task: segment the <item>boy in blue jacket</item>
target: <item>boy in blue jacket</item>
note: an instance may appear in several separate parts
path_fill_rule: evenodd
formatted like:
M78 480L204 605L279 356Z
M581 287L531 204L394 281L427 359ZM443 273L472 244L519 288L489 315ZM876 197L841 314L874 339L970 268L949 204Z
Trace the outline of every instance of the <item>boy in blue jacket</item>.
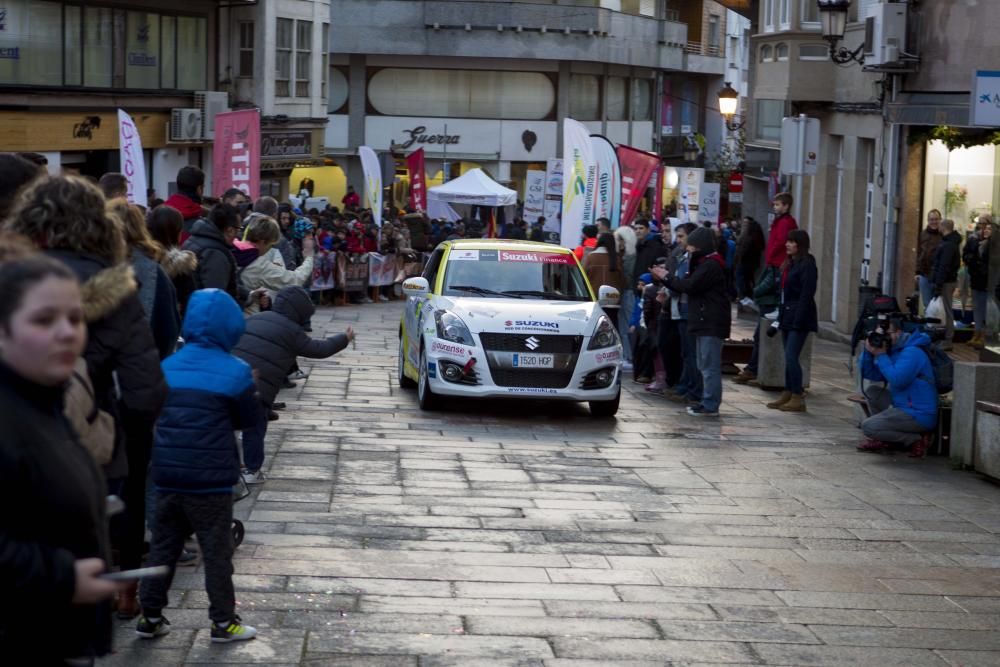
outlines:
M171 569L166 577L142 579L139 596L143 612L135 631L141 638L152 638L169 633L169 624L162 614L177 562L187 536L195 532L202 551L211 622L211 642L228 642L252 639L257 634L254 628L243 624L235 612L235 594L233 584L233 487L240 478L240 461L234 432L256 424L259 402L250 366L230 353L246 329L241 309L230 295L219 289L196 290L188 303L182 330L185 346L161 364L169 389L167 401L156 426L151 473L156 492L156 511L148 565L167 565Z
M933 368L927 353L922 348L930 343L930 337L923 332L904 333L898 320L891 320L887 332L889 341L885 347L875 348L866 340L861 357L861 371L864 379L888 383L886 387L871 387L866 390L872 415L860 424L867 440L857 447L861 451L877 451L887 449L895 443L910 448L910 457L923 457L930 444L932 431L937 424L938 396Z

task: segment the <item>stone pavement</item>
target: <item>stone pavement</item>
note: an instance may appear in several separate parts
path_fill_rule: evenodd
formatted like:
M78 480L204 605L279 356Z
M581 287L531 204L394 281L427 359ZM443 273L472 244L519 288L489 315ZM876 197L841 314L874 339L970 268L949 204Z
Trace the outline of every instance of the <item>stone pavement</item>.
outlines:
M117 654L98 665L246 664L381 667L615 667L678 664L945 666L1000 665L1000 489L972 474L950 470L947 460L857 454L856 416L842 398L851 390L844 346L817 342L808 415L785 414L763 408L768 394L727 382L722 419L697 421L629 381L618 420L592 421L583 405L455 402L446 413L421 413L413 391L397 389L394 378L400 303L323 309L314 320L317 333L353 325L359 333L357 348L313 364L310 378L282 395L289 405L267 435L269 481L236 506L248 533L234 560L240 614L260 630L260 639L242 645L209 645L201 569L179 573L167 614L174 632L158 641L137 641L125 622L117 634Z

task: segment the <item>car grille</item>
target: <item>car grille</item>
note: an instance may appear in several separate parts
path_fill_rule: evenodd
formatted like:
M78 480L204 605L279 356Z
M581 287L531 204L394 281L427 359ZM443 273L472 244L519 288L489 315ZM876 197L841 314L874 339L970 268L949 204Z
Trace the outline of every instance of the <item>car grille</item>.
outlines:
M484 350L491 352L513 352L563 354L574 355L572 362L567 369L508 369L500 368L490 361L489 365L491 377L496 385L505 387L564 388L568 386L572 378L576 363L575 355L579 353L583 340L583 336L553 335L535 334L528 332L516 334L496 333L479 333ZM526 348L525 340L532 337L537 341L535 349Z
M484 349L488 351L505 352L569 353L576 354L581 350L583 336L553 335L537 334L529 332L515 334L499 333L480 333L479 335ZM538 342L538 348L530 349L524 345L527 338L535 338Z

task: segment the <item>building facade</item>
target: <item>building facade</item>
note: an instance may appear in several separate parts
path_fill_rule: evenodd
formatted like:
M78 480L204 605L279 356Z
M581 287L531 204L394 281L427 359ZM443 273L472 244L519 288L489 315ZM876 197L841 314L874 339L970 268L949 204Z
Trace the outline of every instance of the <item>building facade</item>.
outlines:
M690 96L689 132L705 132L705 102L710 80L720 82L724 69L725 11L720 8L710 30L719 46L711 48L701 42L704 3L675 3L699 9L696 34L669 2L646 0L547 1L331 0L329 123L324 137L327 153L341 169L329 183L336 201L347 182L359 187L362 181L356 149L363 144L397 159L418 148L426 150L428 186L480 166L497 179L523 192L526 171L545 168L546 160L561 156L561 121L572 117L615 142L669 155L681 134L681 122L668 127L662 122L665 76L678 76L676 90L693 79ZM394 195L399 202L406 190L406 171L400 171Z

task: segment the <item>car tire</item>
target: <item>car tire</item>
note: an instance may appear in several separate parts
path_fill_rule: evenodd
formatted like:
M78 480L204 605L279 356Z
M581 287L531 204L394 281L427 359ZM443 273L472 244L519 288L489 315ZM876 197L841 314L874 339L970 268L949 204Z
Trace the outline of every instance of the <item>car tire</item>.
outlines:
M435 410L438 405L438 397L433 392L430 387L427 365L426 354L422 346L420 353L418 374L419 378L417 390L419 406L422 410L429 411Z
M619 393L613 399L605 401L590 401L589 406L592 418L609 418L615 416L619 408L621 393L619 389Z
M402 336L400 336L398 355L397 369L398 377L398 384L400 388L407 389L411 389L416 388L417 384L412 379L405 375L405 363L404 340Z

